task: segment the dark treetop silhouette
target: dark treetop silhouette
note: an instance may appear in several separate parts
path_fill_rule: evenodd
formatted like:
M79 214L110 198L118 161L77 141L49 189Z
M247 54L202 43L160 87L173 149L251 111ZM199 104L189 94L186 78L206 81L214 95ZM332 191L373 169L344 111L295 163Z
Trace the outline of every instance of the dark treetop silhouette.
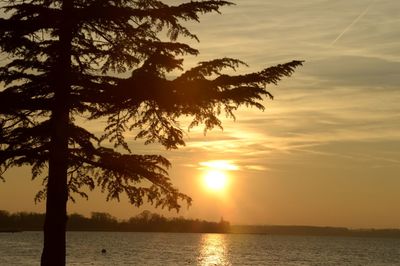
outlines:
M97 212L93 212L89 218L79 214L75 213L68 216L67 230L72 231L110 231L143 232L180 232L213 233L229 233L230 223L222 218L219 222L206 221L195 219L187 219L180 217L167 218L163 216L146 210L135 216L133 216L126 220L119 220L107 213ZM38 213L28 213L24 212L10 213L6 211L0 210L0 232L16 232L29 230L33 231L42 230L44 219L44 214Z
M79 214L71 214L68 219L67 230L74 231L112 231L135 232L186 232L209 233L259 234L278 235L327 236L356 237L400 238L400 229L350 229L342 227L334 227L283 225L230 225L230 223L222 218L219 222L213 222L201 220L186 219L182 217L168 218L158 214L147 211L141 213L126 220L119 221L114 217L107 213L93 212L90 218L84 216ZM41 230L43 225L44 218L44 214L38 213L28 213L24 212L14 213L9 213L0 209L0 232L18 232L22 230Z
M0 94L0 154L1 174L9 167L27 165L31 166L33 178L41 177L44 181L44 189L37 194L36 200L46 198L46 211L42 265L65 265L66 202L75 193L87 197L81 188L99 186L107 195L107 199L119 199L121 193L125 193L133 205L140 206L146 200L155 205L179 210L181 200L191 203L190 197L177 191L172 185L167 173L170 162L160 155L141 155L132 153L123 137L126 130L137 132L136 139L143 139L146 144L157 142L170 150L184 144L183 132L177 121L180 116L189 116L193 118L190 128L203 123L206 131L222 125L217 116L223 112L234 119L233 111L242 105L263 109L261 102L263 96L272 97L265 88L265 84L276 83L284 76L289 76L301 62L295 61L246 75L229 76L219 72L227 67L233 69L245 63L238 60L226 58L203 62L173 79L166 79L166 73L182 69L182 56L199 54L197 50L177 41L179 36L197 39L181 22L186 21L198 21L198 14L218 11L220 7L232 4L225 1L204 1L188 2L170 6L155 0L11 0L2 2L6 15L0 19L0 45L2 54L7 56L0 69L0 79L4 86ZM92 120L107 118L107 125L102 136L97 136L75 122L76 118ZM114 148L107 148L101 145L106 139L114 143ZM130 73L130 77L124 79L120 73Z

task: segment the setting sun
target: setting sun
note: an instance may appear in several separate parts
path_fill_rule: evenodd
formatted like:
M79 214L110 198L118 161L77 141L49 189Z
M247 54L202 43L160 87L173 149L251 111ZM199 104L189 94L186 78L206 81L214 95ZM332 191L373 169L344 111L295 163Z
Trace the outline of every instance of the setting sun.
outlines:
M200 169L204 170L203 179L204 185L208 190L217 192L221 192L226 189L226 188L229 183L229 176L228 172L233 171L239 170L239 167L232 162L234 161L228 160L215 160L211 161L207 161L199 163L201 167Z
M218 191L223 190L226 186L227 182L227 178L226 174L221 171L217 170L210 170L205 174L204 178L205 184L207 188L214 191Z

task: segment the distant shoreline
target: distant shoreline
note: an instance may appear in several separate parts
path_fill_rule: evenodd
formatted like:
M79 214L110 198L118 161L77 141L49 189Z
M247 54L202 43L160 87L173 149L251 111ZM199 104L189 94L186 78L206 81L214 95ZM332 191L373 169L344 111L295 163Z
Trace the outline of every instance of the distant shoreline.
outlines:
M340 227L307 226L285 225L232 225L227 221L222 218L219 222L213 222L196 219L186 219L182 217L169 218L147 211L145 211L127 220L119 220L107 213L103 213L93 212L91 217L86 217L79 214L72 214L68 216L67 231L84 231L91 232L95 231L104 232L155 232L178 233L208 233L231 234L249 234L295 236L362 237L387 238L393 238L400 239L400 229L352 229ZM5 211L0 211L0 233L15 233L23 231L42 231L44 220L44 214L40 213L23 213L25 212L11 214Z
M363 237L386 238L400 238L400 229L351 229L343 227L334 227L312 226L297 226L275 225L266 225L262 226L258 225L232 225L230 229L230 233L245 234L255 234L276 235L299 236L323 236L330 237L328 236L337 237Z
M0 233L16 233L23 232L21 230L13 229L0 229Z
M201 234L213 233L218 234L226 234L239 235L244 234L274 236L295 236L314 237L312 236L321 237L340 237L363 238L385 238L400 239L400 229L354 229L340 228L346 230L340 233L336 232L337 228L331 227L322 227L312 226L313 229L303 230L304 226L261 226L266 228L263 230L255 230L255 228L259 228L260 226L232 226L234 230L226 232L192 231L168 231L154 230L150 231L124 230L81 230L77 229L71 230L66 230L69 232L118 232L155 233L178 233ZM32 232L41 232L41 230L0 229L0 233L9 233ZM237 231L237 227L245 227L247 231Z

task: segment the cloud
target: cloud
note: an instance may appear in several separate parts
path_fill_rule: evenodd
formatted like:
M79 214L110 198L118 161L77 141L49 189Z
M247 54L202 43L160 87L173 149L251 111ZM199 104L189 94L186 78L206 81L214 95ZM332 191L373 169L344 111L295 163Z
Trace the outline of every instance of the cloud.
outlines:
M319 79L323 85L329 84L333 86L342 85L363 86L367 89L372 89L373 87L386 88L398 88L400 81L399 68L400 70L400 62L389 61L384 59L358 56L335 56L319 60L308 62L303 71L304 74L312 76Z
M179 165L197 165L199 161L233 159L245 170L278 169L279 160L295 163L295 157L300 154L305 156L350 159L357 153L346 150L347 143L359 143L368 147L370 143L379 143L364 151L366 156L375 156L374 151L386 141L394 143L400 139L400 94L397 90L400 78L396 70L400 68L400 48L397 43L400 33L400 22L397 15L399 7L397 0L381 0L331 48L330 44L365 8L368 3L364 0L340 1L312 0L305 1L281 0L235 0L236 6L223 8L222 15L207 15L201 17L201 23L190 24L189 28L199 35L201 43L191 43L201 51L200 56L188 58L187 67L196 62L226 56L239 58L249 63L251 68L242 68L241 72L257 71L261 68L295 59L306 59L304 67L298 69L293 77L282 81L278 87L268 86L275 96L275 101L265 101L267 108L265 112L243 109L237 111L237 123L224 119L224 132L217 129L204 136L201 127L189 132L186 139L187 146L177 151L165 152L166 156ZM143 149L141 145L137 150L159 154L159 147L152 145ZM395 158L398 154L385 154L382 158ZM335 144L340 150L334 151ZM305 159L304 164L312 162Z

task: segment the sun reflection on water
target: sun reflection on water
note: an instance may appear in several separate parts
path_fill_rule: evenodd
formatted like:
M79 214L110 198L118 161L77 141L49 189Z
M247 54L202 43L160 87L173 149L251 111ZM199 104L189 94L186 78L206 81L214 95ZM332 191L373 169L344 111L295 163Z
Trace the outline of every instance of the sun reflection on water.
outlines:
M225 235L217 234L204 234L201 240L198 262L200 263L198 264L204 266L223 265L232 265L229 261L228 250L227 243Z

